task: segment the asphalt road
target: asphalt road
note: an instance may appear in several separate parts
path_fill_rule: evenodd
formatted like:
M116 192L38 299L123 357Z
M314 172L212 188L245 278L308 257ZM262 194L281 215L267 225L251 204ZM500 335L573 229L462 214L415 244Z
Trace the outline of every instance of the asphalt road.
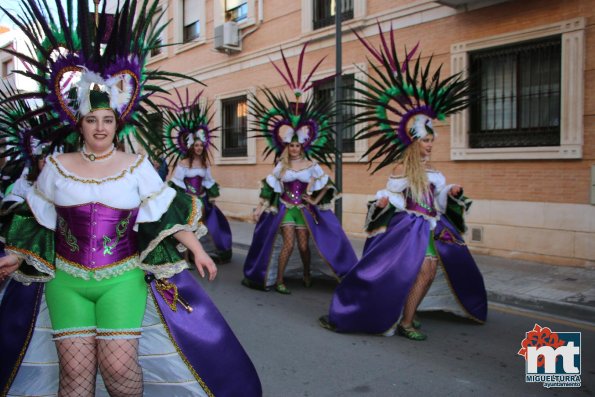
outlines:
M232 263L220 266L218 278L213 283L201 282L233 329L254 363L261 379L265 397L293 397L308 396L317 397L356 396L360 397L413 396L586 396L595 394L595 327L549 316L542 313L520 311L502 306L490 305L488 321L483 326L445 313L421 313L423 329L428 335L428 340L421 342L410 341L399 336L387 337L364 335L337 334L319 327L317 318L327 312L334 286L332 282L315 279L313 288L305 289L299 280L287 280L287 285L294 292L287 296L276 293L251 290L240 285L245 251L235 250ZM536 323L555 332L581 332L581 388L546 388L539 383L525 383L525 359L517 354L526 332L530 331Z

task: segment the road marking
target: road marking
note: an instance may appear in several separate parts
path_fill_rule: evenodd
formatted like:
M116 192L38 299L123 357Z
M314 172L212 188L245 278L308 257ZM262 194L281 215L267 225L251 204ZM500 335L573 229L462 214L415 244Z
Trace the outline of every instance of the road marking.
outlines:
M589 323L584 322L565 318L556 316L550 316L539 313L535 311L518 308L500 304L490 302L490 308L494 310L510 314L514 314L526 317L534 318L547 321L565 325L571 327L575 327L590 331L595 332L595 326Z

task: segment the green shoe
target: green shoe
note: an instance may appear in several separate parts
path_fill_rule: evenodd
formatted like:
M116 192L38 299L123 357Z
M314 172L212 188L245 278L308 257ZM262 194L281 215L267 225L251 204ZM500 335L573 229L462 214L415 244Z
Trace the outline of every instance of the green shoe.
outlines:
M275 285L275 291L282 294L287 294L285 295L291 294L291 292L286 286L284 283L280 283Z
M312 286L312 279L310 278L305 278L304 277L303 282L304 287L309 288L313 287Z
M420 320L415 316L412 321L412 326L416 329L421 329L422 325Z
M403 336L411 340L420 341L424 341L427 337L427 336L416 329L411 325L407 327L402 326L404 325L399 324L397 327L397 331L399 335Z
M331 331L335 331L336 330L335 326L330 323L328 315L324 315L319 318L319 323L321 326L322 327Z

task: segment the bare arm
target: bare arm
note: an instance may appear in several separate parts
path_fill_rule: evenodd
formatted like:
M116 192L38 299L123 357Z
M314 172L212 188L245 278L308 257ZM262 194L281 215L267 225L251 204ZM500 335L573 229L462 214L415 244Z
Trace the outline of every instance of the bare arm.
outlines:
M217 267L213 261L204 250L202 246L193 233L189 231L179 231L173 235L177 240L193 253L194 257L194 263L201 277L205 278L205 268L208 272L209 276L209 281L214 280L217 274Z

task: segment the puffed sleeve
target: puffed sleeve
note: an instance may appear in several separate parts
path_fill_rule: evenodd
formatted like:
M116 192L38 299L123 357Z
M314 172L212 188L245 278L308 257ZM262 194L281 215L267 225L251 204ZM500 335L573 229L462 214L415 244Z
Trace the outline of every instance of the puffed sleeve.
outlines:
M141 164L134 172L137 182L141 203L134 230L138 230L138 224L143 223L158 221L168 209L174 198L176 191L163 182L156 171L147 158L144 158Z
M56 181L59 174L54 156L52 154L48 159L34 186L27 194L26 200L37 222L43 226L51 230L55 230L57 219L57 214L54 206L56 189Z
M216 183L212 175L210 166L209 168L208 166L206 169L205 177L203 178L202 185L204 188L209 189Z
M455 185L451 184L446 184L446 180L443 174L437 171L428 172L428 178L429 182L433 184L435 189L435 195L436 199L435 204L438 211L442 213L446 212L449 196L450 190Z
M310 188L312 192L318 191L326 187L329 181L329 177L322 169L319 164L315 164L315 165L311 167L311 174L312 182Z
M145 159L139 168L135 170L141 202L136 227L142 269L153 274L158 278L168 278L178 273L187 267L186 261L177 248L178 242L173 235L180 231L194 232L199 237L206 234L206 228L200 223L202 207L199 200L195 197L181 192L177 192L162 181L149 162Z
M391 177L388 181L385 189L379 190L376 194L375 199L377 200L384 197L388 198L390 203L396 210L401 211L405 209L405 201L404 197L403 192L408 185L407 179L403 177Z
M280 162L274 167L273 172L266 177L265 182L272 188L275 193L282 193L283 191L283 187L281 181L281 175L282 163Z
M171 180L172 183L181 188L184 189L186 188L184 181L185 175L187 168L183 167L179 164L177 164L172 177Z

